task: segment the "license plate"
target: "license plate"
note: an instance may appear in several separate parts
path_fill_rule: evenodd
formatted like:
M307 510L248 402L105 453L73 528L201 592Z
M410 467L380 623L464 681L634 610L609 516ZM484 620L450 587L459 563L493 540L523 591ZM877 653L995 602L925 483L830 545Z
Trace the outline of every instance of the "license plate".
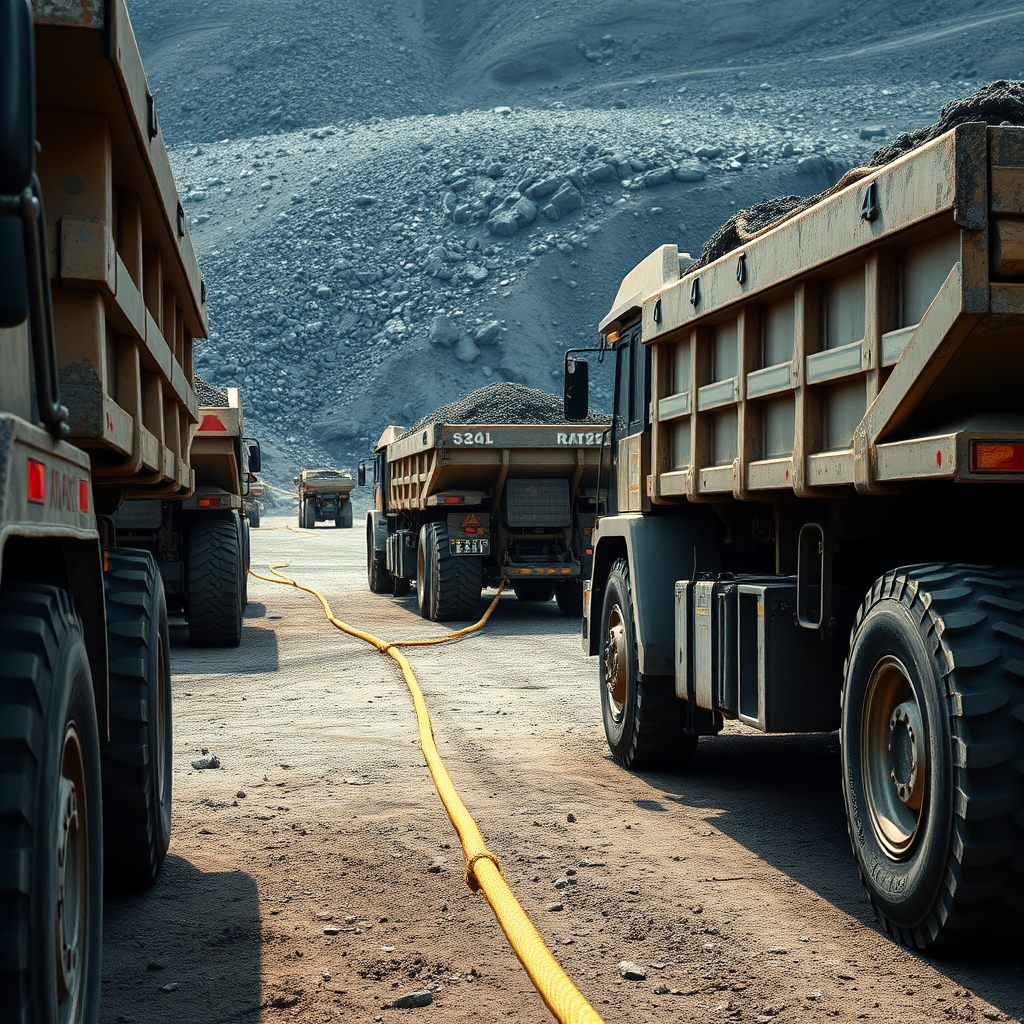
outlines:
M489 555L489 538L481 539L454 539L450 541L451 547L452 554L466 554Z

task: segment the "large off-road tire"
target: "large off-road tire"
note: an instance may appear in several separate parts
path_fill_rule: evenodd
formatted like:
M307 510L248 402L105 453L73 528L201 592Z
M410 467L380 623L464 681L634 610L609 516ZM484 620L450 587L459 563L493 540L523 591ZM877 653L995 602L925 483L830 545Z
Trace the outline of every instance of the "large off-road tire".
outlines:
M243 614L248 605L248 585L249 571L251 564L251 531L248 519L240 516L237 520L239 524L242 549L241 580L242 596L242 606Z
M619 558L613 564L606 583L601 620L601 645L599 671L603 723L610 751L615 761L625 768L640 768L664 764L680 765L692 759L698 736L687 728L684 702L675 697L673 679L660 678L640 680L637 643L634 628L633 601L628 562Z
M557 584L555 588L555 597L559 611L563 616L581 618L583 613L583 581L577 577Z
M553 584L545 580L526 579L513 583L512 588L518 600L526 602L536 602L541 603L550 601L555 595L555 588Z
M317 516L314 501L307 499L302 502L302 508L300 525L304 528L309 529L315 529L317 521Z
M384 553L377 554L375 550L374 535L374 529L371 519L367 516L366 529L367 559L367 575L369 588L372 593L391 593L393 589L393 578L391 573L387 570Z
M400 577L393 577L392 595L396 597L403 597L408 595L411 589L412 583L411 579Z
M353 524L353 511L351 501L349 500L344 502L340 510L339 515L335 521L335 526L342 528L352 528Z
M957 944L1008 931L1020 939L1024 914L1024 720L1024 573L983 566L932 564L895 569L876 581L857 612L845 674L841 739L844 795L850 836L859 871L882 927L892 938L918 948Z
M114 548L105 553L107 569L104 575L106 597L110 704L110 742L102 756L106 884L119 888L138 889L151 885L160 873L170 839L172 783L172 709L167 610L161 576L150 552Z
M427 556L430 560L428 572L431 577L429 619L433 621L446 621L456 619L476 619L479 609L482 586L482 563L478 557L451 554L447 525L443 522L435 522L426 525Z
M432 524L426 524L421 527L418 538L416 588L417 596L417 607L420 615L425 619L430 619L432 581L431 572L433 561L433 555L431 547L432 541L426 538Z
M0 1023L31 1024L53 1021L80 1024L97 1020L101 983L103 860L100 757L94 690L81 627L67 594L55 587L11 584L0 599L0 809Z
M261 519L261 511L258 504L254 504L251 509L247 514L248 520L253 528L259 528Z
M188 582L188 603L187 614L191 644L195 646L238 646L241 638L242 622L242 557L240 532L234 516L209 512L192 516L187 558Z

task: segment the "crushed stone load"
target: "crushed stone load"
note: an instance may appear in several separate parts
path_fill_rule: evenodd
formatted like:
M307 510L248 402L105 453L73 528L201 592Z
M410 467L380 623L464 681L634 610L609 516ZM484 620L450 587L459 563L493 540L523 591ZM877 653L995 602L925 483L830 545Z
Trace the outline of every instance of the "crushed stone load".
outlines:
M209 382L198 375L194 375L194 388L199 406L211 407L228 406L228 401L227 391Z
M1024 82L999 80L982 87L972 94L949 102L941 108L939 118L932 124L903 134L874 153L866 166L848 171L835 186L811 197L789 196L772 198L739 211L710 236L692 269L700 268L747 243L759 234L790 216L809 207L868 173L870 169L884 166L961 124L982 122L991 125L1008 124L1024 126Z
M419 430L434 422L452 424L513 424L520 425L565 423L563 400L560 396L511 382L493 382L437 409L416 423L412 430ZM598 413L591 413L586 422L606 422L607 418Z

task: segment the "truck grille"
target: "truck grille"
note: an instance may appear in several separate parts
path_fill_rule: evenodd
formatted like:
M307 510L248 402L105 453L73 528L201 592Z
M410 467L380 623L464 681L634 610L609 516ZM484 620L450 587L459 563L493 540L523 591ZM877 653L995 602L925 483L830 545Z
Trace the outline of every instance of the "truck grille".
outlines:
M565 528L571 524L569 484L567 479L514 479L507 482L505 493L507 525L511 527L534 527Z
M163 512L161 499L139 499L124 501L113 517L115 527L122 530L141 529L155 529L161 526Z

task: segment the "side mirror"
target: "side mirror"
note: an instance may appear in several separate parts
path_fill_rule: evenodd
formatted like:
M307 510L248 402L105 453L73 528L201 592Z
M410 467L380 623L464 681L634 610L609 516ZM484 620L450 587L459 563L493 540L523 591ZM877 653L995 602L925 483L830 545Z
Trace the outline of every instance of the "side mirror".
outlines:
M35 163L35 107L32 11L27 0L0 0L0 195L17 197L31 186ZM0 281L4 282L0 294L0 327L12 327L24 322L29 313L28 281L24 230L26 226L16 208L0 211Z
M261 470L261 448L258 441L247 441L248 447L248 459L250 472L258 474Z
M357 467L357 482L360 487L365 486L366 482L366 466L365 461L361 460Z
M566 357L565 370L563 386L563 401L565 418L570 421L578 421L586 419L589 411L589 363L585 360L572 357Z
M35 82L32 11L28 0L0 0L0 194L15 195L30 187L35 166Z

